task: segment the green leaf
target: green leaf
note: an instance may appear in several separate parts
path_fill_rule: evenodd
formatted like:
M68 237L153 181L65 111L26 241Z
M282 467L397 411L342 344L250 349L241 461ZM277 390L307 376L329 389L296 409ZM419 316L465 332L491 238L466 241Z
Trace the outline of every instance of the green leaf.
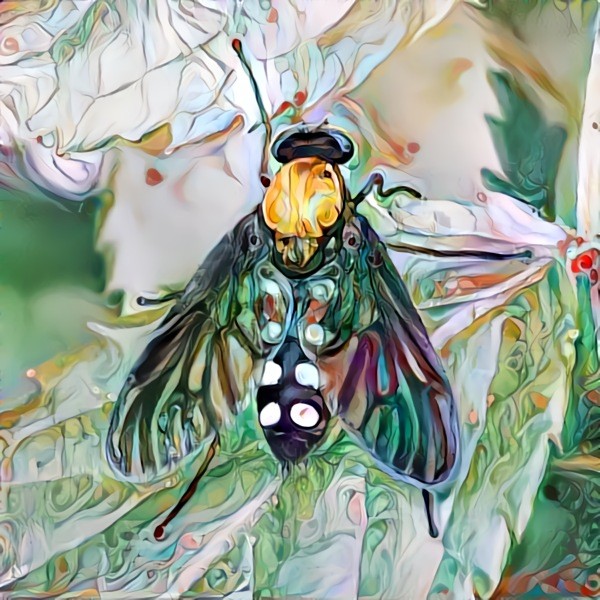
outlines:
M488 190L505 194L524 202L534 207L548 220L554 220L556 213L556 199L555 184L559 165L568 133L562 126L549 123L531 100L531 94L508 73L491 71L488 76L491 85L497 97L501 110L501 118L489 115L485 116L503 172L501 176L485 168L481 170L482 179Z

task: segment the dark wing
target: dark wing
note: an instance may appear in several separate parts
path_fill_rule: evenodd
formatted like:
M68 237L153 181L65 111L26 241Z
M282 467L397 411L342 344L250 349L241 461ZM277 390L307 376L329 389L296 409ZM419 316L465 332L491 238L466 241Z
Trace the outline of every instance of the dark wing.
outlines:
M259 233L254 214L245 218L211 251L161 325L132 370L114 406L107 441L107 454L112 465L124 474L145 477L164 471L216 433L225 411L233 410L241 392L227 372L231 367L229 346L234 339L227 335L227 325L234 322L237 283L240 275L256 257L261 245L255 242ZM241 351L238 344L236 360L250 360L249 353Z
M370 226L360 219L369 260L360 260L355 274L358 293L370 295L376 307L377 315L374 322L355 337L350 361L345 366L346 376L338 394L342 418L361 433L369 449L396 472L428 484L442 481L447 477L455 461L457 448L457 434L456 411L451 390L440 361L431 344L424 326L398 273L382 244Z

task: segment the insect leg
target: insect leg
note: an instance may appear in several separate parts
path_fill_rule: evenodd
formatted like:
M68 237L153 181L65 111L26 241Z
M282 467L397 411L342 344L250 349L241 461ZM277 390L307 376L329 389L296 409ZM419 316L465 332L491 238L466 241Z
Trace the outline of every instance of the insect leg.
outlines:
M433 497L431 493L426 490L422 490L423 497L425 504L426 515L427 517L430 536L433 538L438 538L439 532L434 520L433 515Z
M169 513L165 519L154 529L154 536L156 540L163 540L166 526L174 519L195 492L199 481L206 472L219 446L219 439L217 435L211 443L207 455L194 478L189 485L183 495L173 509Z
M376 192L378 196L386 198L398 193L407 193L418 199L422 199L422 194L413 188L408 186L394 186L394 187L384 191L383 186L383 176L378 172L374 172L369 178L362 190L358 193L356 197L352 199L352 203L355 207L362 201L376 188Z

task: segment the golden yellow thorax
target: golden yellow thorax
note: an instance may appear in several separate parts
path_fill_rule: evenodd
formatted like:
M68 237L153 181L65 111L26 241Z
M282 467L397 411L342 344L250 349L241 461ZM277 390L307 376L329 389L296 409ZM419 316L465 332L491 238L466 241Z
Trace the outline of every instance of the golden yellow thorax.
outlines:
M344 183L337 165L329 164L318 157L296 159L284 165L277 174L266 192L262 207L265 222L276 234L276 238L295 236L302 239L316 239L321 237L326 229L334 224L343 210Z

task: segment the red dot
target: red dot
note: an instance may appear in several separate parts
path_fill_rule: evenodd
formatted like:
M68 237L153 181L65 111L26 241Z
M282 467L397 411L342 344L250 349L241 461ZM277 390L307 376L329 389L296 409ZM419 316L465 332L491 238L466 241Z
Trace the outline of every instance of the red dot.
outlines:
M159 541L163 539L164 537L165 531L165 527L162 525L160 525L156 527L154 531L154 535L155 539Z
M154 186L161 183L164 179L162 175L159 171L154 168L149 168L146 173L146 184L150 186Z
M477 195L477 199L481 202L484 203L487 201L487 197L485 193L481 192L480 191Z
M260 179L261 183L265 188L269 186L271 182L271 181L269 177L265 175L261 175Z
M8 52L17 52L19 49L19 43L16 39L12 37L7 37L4 42L4 46Z
M306 100L307 96L307 95L305 91L299 91L295 94L294 99L294 103L298 106L302 105Z
M276 112L274 116L278 116L280 115L287 110L292 107L291 103L287 101L284 101L279 107Z
M420 150L420 145L415 142L411 142L407 145L407 149L410 153L414 154L419 152Z
M276 22L278 17L278 11L274 8L272 8L269 13L267 17L267 22L272 23Z
M36 138L37 143L41 144L43 139L41 135L38 135Z
M596 269L592 269L590 272L590 278L592 282L594 284L598 282L599 275L597 270Z
M580 269L586 269L584 270L590 269L593 265L593 261L592 256L588 253L587 253L580 255L578 258L578 265Z

